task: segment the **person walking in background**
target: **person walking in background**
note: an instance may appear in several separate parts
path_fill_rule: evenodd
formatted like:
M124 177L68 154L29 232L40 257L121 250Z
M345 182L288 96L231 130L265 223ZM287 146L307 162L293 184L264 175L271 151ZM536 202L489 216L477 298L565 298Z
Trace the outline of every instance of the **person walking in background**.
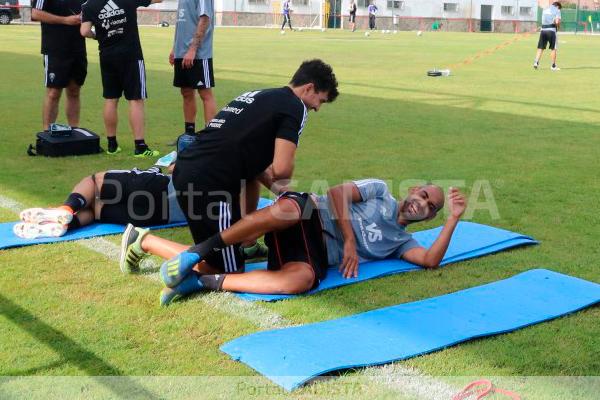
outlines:
M557 35L557 31L560 27L561 19L561 12L562 6L560 2L554 2L549 7L543 10L542 17L542 26L538 43L538 48L533 66L535 70L538 68L540 59L544 50L548 47L551 51L551 58L552 60L551 71L557 71L561 69L556 66L556 60L557 52L556 47Z
M349 9L349 22L353 33L356 29L356 23L355 23L357 7L355 0L351 0L350 2Z
M293 30L291 23L290 13L291 11L291 1L289 0L284 0L282 7L283 20L282 24L281 29L283 32L286 22L287 22L289 26L290 30L294 31Z
M368 5L369 23L369 29L372 30L376 29L376 14L378 10L378 8L375 4L375 0L371 0L369 6Z

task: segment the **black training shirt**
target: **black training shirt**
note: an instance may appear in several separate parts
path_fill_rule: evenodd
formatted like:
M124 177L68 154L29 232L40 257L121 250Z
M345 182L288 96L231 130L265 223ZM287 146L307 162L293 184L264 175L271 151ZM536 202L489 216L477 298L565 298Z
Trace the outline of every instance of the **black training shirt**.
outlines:
M224 107L219 112L200 133L198 139L187 147L178 157L176 168L182 167L185 171L180 172L192 174L191 179L204 182L213 187L219 187L233 190L239 187L241 179L252 180L272 163L274 154L275 138L286 139L297 145L307 117L307 108L288 86L280 88L260 90L243 93Z
M48 55L64 55L86 53L85 39L80 34L80 25L75 25L51 24L41 23L41 53ZM85 0L31 0L31 7L61 17L80 14L82 5Z
M96 35L99 45L100 56L105 57L127 57L131 59L143 59L142 51L139 37L137 19L137 7L143 6L145 7L151 4L151 0L88 0L82 7L82 22L91 22L95 28Z

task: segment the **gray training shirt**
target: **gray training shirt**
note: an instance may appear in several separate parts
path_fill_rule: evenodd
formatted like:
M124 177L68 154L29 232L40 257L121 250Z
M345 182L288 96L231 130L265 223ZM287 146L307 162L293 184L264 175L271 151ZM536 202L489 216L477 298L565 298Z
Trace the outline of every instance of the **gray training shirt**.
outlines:
M196 59L208 59L213 57L213 42L214 20L214 0L179 0L178 5L176 29L174 43L174 54L175 58L179 59L183 58L186 52L187 52L196 32L199 18L204 15L209 16L209 24L204 36L203 40L196 53Z
M559 8L553 5L543 10L541 21L543 26L548 26L554 24L555 19L561 19L561 12ZM556 27L548 27L546 28L542 28L542 30L548 30L556 32Z
M357 252L361 262L387 258L401 258L406 251L420 246L417 241L413 239L411 234L406 232L404 227L397 222L398 216L398 202L391 195L385 182L377 179L366 179L353 182L358 188L363 202L352 203L350 210L351 222L357 246ZM328 256L328 263L331 267L340 265L343 259L344 240L337 223L334 219L326 196L318 196L316 201L323 224L325 240Z

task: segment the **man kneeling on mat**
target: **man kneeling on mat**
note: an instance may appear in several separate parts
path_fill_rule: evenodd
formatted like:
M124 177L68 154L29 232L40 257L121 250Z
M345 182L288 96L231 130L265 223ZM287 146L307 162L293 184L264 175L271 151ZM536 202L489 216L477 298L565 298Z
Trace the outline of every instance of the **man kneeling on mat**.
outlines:
M162 174L159 168L153 167L147 170L111 170L94 174L84 178L76 185L62 206L55 208L29 208L20 213L21 222L15 225L13 231L19 237L30 239L42 237L58 237L63 235L70 229L88 225L96 221L106 223L123 224L132 223L142 226L160 225L186 221L176 199L170 175Z
M455 228L466 207L466 200L458 190L451 188L448 194L450 214L438 237L429 249L422 248L405 229L408 224L433 219L444 206L444 195L440 186L428 185L411 188L407 197L399 201L392 197L384 181L369 178L332 187L324 197L306 193L284 192L272 206L261 209L241 219L229 228L194 246L190 247L151 235L147 230L130 225L123 236L121 248L121 270L131 272L138 271L141 259L149 253L168 259L161 267L160 276L166 287L161 294L160 305L167 305L176 299L201 290L219 290L271 294L299 294L316 287L325 277L329 266L337 266L345 278L358 277L359 262L389 258L400 258L427 268L437 267L444 256ZM267 270L233 273L215 269L203 259L233 244L255 239L263 235L269 248ZM225 258L234 256L223 253Z

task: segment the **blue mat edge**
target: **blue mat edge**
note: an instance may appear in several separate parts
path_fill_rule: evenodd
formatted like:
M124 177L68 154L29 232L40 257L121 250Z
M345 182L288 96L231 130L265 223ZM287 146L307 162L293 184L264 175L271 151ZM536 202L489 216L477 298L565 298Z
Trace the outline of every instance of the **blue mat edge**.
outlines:
M95 234L93 236L83 237L74 237L72 238L63 236L57 240L52 238L32 239L28 242L20 244L15 244L2 247L0 245L0 251L22 247L34 246L39 245L68 242L89 239L96 237L101 237L113 235L119 235L124 233L126 225L110 224L95 223L86 227L93 228L96 224L101 225L106 225L122 227L122 230ZM151 230L156 230L173 228L187 226L187 223L183 222L179 223L145 227ZM18 222L11 222L5 223L13 225L19 223Z
M112 235L118 235L124 233L126 225L114 224L96 222L78 229L88 230L93 229L98 226L104 225L105 227L114 230L107 232L102 232L89 236L71 238L68 234L59 238L24 239L21 239L19 243L8 245L0 245L0 251L15 248L54 243L68 242ZM177 222L173 223L146 227L151 230L165 229L179 227L187 226L187 222ZM261 197L258 203L257 209L261 209L272 204L274 200ZM21 221L2 222L0 225L10 226L10 230L12 234L12 227ZM77 230L72 234L77 236Z
M249 293L234 293L237 297L246 301L251 301L274 302L297 298L298 297L312 295L329 290L357 283L366 282L373 279L381 278L401 273L423 270L425 268L415 265L413 269L400 272L389 272L380 274L365 280L332 286L322 290L312 290L301 294L293 295L276 295L274 294L268 295ZM501 247L496 250L482 255L475 252L471 255L466 255L472 252L456 255L450 259L440 263L440 267L455 263L498 253L505 250L539 244L540 242L526 235L521 236L509 239L484 248L478 249L477 252L490 248ZM511 242L516 242L508 246L504 246ZM270 298L261 298L264 296Z

